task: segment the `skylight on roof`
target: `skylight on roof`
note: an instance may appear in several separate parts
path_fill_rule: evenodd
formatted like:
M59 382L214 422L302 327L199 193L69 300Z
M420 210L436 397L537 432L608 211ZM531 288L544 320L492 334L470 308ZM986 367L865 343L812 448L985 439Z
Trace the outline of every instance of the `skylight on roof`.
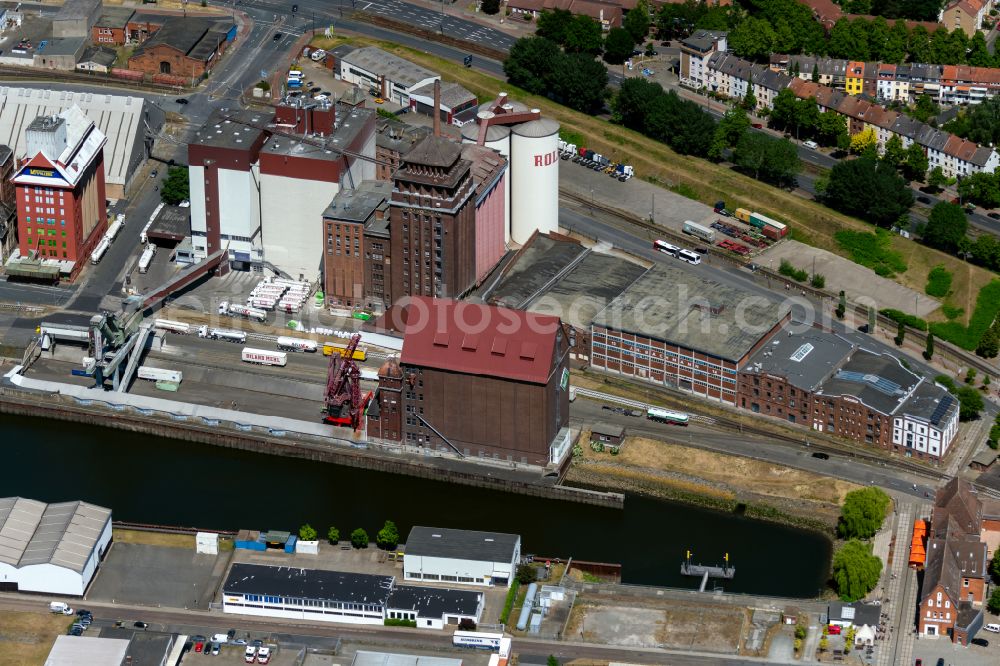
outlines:
M801 346L790 356L790 360L796 362L800 362L805 359L808 354L815 348L811 343L806 343Z

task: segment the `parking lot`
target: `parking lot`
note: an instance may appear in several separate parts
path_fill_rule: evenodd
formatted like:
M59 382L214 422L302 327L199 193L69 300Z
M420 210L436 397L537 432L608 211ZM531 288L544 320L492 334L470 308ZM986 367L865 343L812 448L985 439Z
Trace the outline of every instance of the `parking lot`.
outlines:
M974 645L966 647L956 644L945 638L922 638L914 642L913 649L913 658L922 660L923 666L936 666L938 659L944 659L945 666L981 666L1000 663L1000 635L980 630L976 638L985 639L990 643L988 647L982 647Z
M246 664L247 662L245 658L247 647L243 645L221 644L217 655L209 649L212 643L204 644L201 652L196 652L197 642L193 650L184 655L180 664L198 664L202 663L223 664ZM300 651L299 649L282 649L279 645L271 643L267 645L271 657L265 662L273 666L290 666L297 661L296 657ZM203 657L209 657L212 661L206 661ZM252 663L261 663L255 659Z

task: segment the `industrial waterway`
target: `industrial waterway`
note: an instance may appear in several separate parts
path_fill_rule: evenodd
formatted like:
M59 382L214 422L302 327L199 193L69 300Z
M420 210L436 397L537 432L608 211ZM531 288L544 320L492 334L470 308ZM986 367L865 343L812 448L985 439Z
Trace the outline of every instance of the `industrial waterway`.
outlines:
M278 529L295 531L307 521L323 535L332 523L344 536L360 525L373 537L385 519L395 520L403 537L414 524L520 533L523 552L589 561L621 563L624 583L693 588L701 581L679 575L686 550L694 552L693 562L720 565L726 552L737 571L734 580L724 581L726 591L788 597L813 597L823 589L829 570L832 543L819 533L691 506L627 494L624 511L503 493L472 487L274 456L52 420L0 415L4 463L0 467L0 496L22 496L48 502L82 500L112 508L114 520L223 530Z

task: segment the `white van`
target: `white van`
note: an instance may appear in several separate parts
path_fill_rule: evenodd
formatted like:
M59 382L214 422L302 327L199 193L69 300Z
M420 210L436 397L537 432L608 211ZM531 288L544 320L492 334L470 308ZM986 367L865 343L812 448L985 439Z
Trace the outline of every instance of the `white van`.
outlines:
M288 79L300 79L304 78L304 74L298 70L290 70L288 73Z
M802 143L806 147L814 150L818 148L818 144L814 141L810 140L808 140Z
M65 603L63 602L51 602L49 606L50 612L59 614L70 615L74 614L74 610Z
M995 623L985 624L984 629L987 631L994 633L1000 633L1000 624Z
M317 62L323 60L327 54L325 50L321 49L317 49L311 53L310 57L312 60Z

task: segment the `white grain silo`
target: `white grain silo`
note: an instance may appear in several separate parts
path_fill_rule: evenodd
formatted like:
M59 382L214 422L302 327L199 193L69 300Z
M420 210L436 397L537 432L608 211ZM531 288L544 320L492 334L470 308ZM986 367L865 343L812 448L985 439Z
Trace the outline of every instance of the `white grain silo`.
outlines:
M506 159L510 160L510 142L511 128L500 125L488 125L484 145L499 152ZM509 168L504 190L504 226L505 234L504 238L505 244L509 244L511 239L511 194L510 171ZM477 144L481 127L479 123L468 123L461 129L462 143ZM480 111L480 122L484 121L487 116L492 117L492 113L488 111Z
M496 150L505 157L509 158L510 154L510 142L511 128L501 125L490 125L487 130L484 145L489 148ZM474 144L478 142L480 128L480 124L478 123L468 123L461 129L462 142Z
M558 230L558 210L559 166L560 160L558 152L559 124L551 119L541 118L512 127L510 164L511 178L511 236L514 243L524 244L536 230L543 234Z

